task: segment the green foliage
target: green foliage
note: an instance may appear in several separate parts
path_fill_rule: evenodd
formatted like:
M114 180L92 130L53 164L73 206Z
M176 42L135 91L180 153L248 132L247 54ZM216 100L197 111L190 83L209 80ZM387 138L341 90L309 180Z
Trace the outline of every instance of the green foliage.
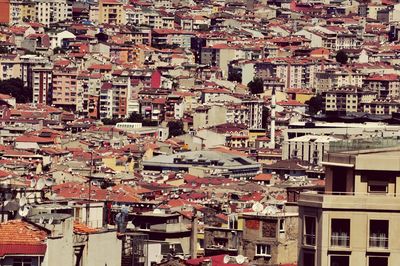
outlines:
M259 94L264 92L264 84L262 79L260 78L256 78L254 79L247 84L249 85L247 85L249 89L252 94Z
M264 106L262 110L262 128L266 129L268 126L269 111L267 107Z
M171 137L180 136L178 135L183 135L185 133L183 129L183 122L181 121L169 121L167 125L169 129L169 134Z
M120 122L123 122L124 120L120 118L105 118L100 121L102 121L104 125L115 125Z
M323 97L319 94L310 99L310 100L305 102L309 107L309 113L311 114L315 114L322 110L323 110L324 105L323 101Z
M342 50L339 50L336 55L336 61L341 64L346 64L348 60L348 56L346 52Z
M128 122L137 123L141 123L143 122L143 118L142 115L136 112L132 112L129 117L128 117L126 121Z
M235 81L239 83L243 82L242 81L242 78L240 74L236 72L231 72L230 74L229 72L228 79L230 81Z
M10 95L16 98L16 102L19 103L27 103L32 102L32 91L26 87L25 88L23 82L21 79L11 78L13 79L4 80L0 81L0 93Z

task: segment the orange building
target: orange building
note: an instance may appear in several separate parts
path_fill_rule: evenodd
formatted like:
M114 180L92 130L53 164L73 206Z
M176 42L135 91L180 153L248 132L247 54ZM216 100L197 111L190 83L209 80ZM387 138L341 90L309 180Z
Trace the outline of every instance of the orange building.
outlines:
M4 23L9 24L10 20L10 0L0 0L0 23Z

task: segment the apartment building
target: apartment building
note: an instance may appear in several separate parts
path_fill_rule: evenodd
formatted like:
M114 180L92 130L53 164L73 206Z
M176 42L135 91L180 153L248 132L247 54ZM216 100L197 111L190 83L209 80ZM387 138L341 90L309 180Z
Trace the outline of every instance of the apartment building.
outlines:
M242 247L244 256L248 258L252 265L277 265L293 263L297 261L297 247L298 213L293 211L285 211L279 210L275 207L269 206L262 213L246 213L242 215L244 221L243 230L243 243Z
M126 17L125 16L125 12L123 7L123 3L118 1L119 0L100 0L99 3L99 10L98 14L99 14L98 22L101 24L112 24L116 25L121 24L125 24Z
M372 90L372 91L377 92L378 96L378 97L383 98L387 97L398 98L400 97L400 79L398 75L394 74L384 74L382 75L376 74L368 77L364 79L364 85Z
M345 86L349 86L362 87L363 83L363 80L366 75L358 71L339 69L327 69L316 72L315 77L315 81L314 86L316 94L317 93L330 90L332 88L337 88Z
M398 100L392 99L388 98L390 99L377 99L371 102L365 103L362 104L363 112L372 114L381 115L391 115L400 111L400 101Z
M31 86L33 93L33 103L45 104L50 105L52 101L52 82L53 68L50 66L35 66L30 69L30 81L28 86Z
M100 118L125 118L127 115L127 98L130 93L130 87L128 84L130 78L123 77L117 78L115 76L112 82L104 82L100 90L100 97L99 108Z
M194 111L193 118L193 128L196 129L211 127L217 125L222 124L226 122L226 116L227 108L224 106L217 105L213 105L211 106L201 106L197 107Z
M56 107L61 107L66 110L74 111L78 110L77 105L83 105L78 103L82 101L82 92L78 91L77 80L77 68L64 68L62 69L55 69L52 76L53 80L52 83L53 85L52 102Z
M348 87L343 87L331 89L328 91L321 92L324 100L324 106L325 112L334 111L346 113L363 112L363 108L362 103L369 103L373 101L376 97L377 93L366 89L362 89L357 87L347 86Z
M37 0L34 2L35 8L35 17L36 21L45 25L49 26L50 24L72 19L72 4L65 0L56 0L52 1L46 0Z
M255 64L255 68L256 76L263 79L268 79L272 77L276 77L280 79L284 84L285 90L292 88L302 88L307 89L313 87L315 81L316 73L321 71L324 68L329 68L334 65L330 62L326 62L322 63L320 61L303 58L294 60L291 58L269 58Z
M361 265L374 266L384 266L397 265L400 260L400 241L398 237L400 228L398 224L400 217L400 200L398 193L400 182L399 171L400 151L398 140L376 139L368 141L356 143L344 142L325 156L322 163L325 167L325 193L307 192L302 193L298 201L300 222L299 223L299 266L337 266ZM352 152L348 147L352 147Z

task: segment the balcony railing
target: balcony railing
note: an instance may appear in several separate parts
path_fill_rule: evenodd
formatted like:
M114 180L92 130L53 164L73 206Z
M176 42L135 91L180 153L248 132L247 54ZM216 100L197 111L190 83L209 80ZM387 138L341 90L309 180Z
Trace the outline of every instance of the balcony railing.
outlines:
M344 233L332 232L331 241L331 246L336 247L350 247L350 237L348 234Z
M315 234L305 234L303 240L304 240L304 244L306 245L315 246L316 238Z
M388 241L389 241L387 236L386 235L382 235L378 236L374 234L371 234L373 235L369 237L369 247L373 248L388 249Z

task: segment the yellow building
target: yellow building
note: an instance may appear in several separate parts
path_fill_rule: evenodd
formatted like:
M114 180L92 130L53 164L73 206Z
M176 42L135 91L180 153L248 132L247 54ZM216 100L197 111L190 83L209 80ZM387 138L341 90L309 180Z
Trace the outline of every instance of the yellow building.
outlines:
M106 157L102 158L103 165L113 170L114 171L119 172L132 173L134 172L135 164L134 160L128 160L130 159L124 156L120 157L114 157L110 156L112 157Z
M123 3L120 2L116 0L100 0L99 3L99 20L98 20L100 24L112 24L116 25L121 24L125 24L125 12L123 8Z

